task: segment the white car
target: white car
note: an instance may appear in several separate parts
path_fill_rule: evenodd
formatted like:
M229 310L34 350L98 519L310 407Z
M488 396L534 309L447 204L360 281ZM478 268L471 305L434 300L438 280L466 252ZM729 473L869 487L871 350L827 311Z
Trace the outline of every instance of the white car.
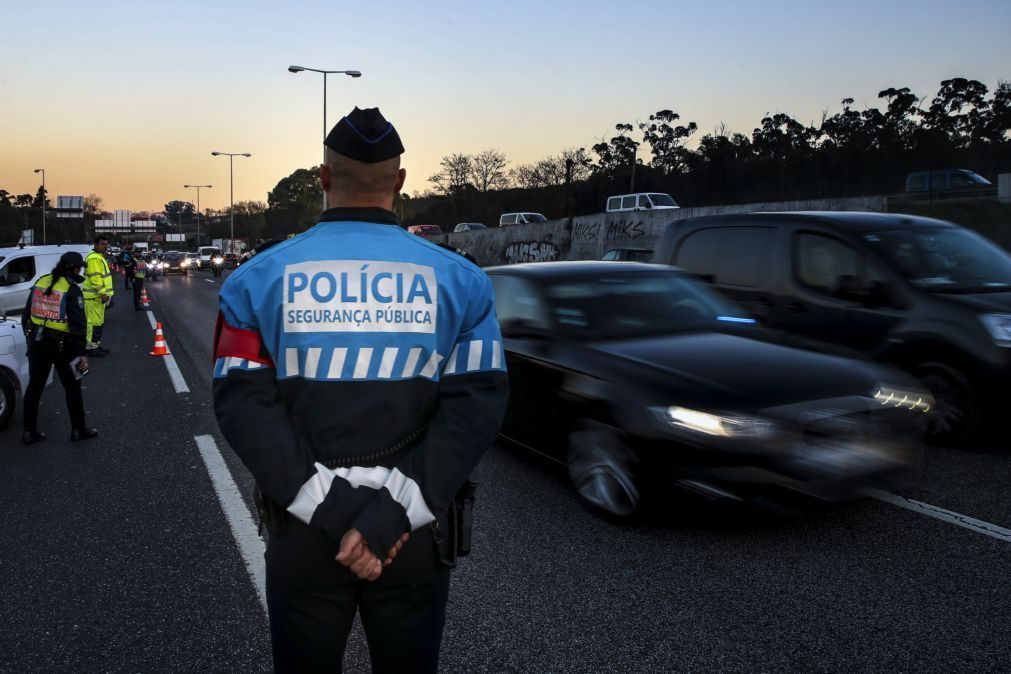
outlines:
M13 416L17 402L19 390L22 394L28 385L29 371L26 342L19 318L0 318L0 428L4 428Z

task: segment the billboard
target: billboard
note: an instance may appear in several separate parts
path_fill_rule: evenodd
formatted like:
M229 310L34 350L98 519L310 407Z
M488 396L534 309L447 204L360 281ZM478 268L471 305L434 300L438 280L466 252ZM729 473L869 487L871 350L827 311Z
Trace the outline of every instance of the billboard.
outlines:
M57 207L56 218L83 218L84 212L84 196L57 196Z

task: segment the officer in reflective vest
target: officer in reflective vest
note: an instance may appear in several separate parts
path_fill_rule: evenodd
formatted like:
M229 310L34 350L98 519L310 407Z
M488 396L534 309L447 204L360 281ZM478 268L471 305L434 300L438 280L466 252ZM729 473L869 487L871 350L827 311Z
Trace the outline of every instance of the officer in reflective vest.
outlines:
M23 442L28 446L46 438L38 429L38 408L50 371L54 366L66 393L66 400L72 428L71 441L77 441L97 437L97 431L86 426L80 377L87 373L88 364L85 355L86 324L84 299L78 285L83 279L80 274L84 261L78 252L68 252L63 254L51 273L41 277L32 289L25 307L23 327L28 341L29 381L24 397Z
M145 283L145 279L147 271L147 264L143 257L137 257L132 271L133 279L133 295L135 311L141 311L143 308L141 301ZM127 271L128 276L131 272Z
M82 287L87 319L87 355L97 357L108 355L109 351L101 346L106 307L114 294L111 273L106 257L109 242L106 236L99 235L94 238L94 248L88 255L85 261L84 281Z

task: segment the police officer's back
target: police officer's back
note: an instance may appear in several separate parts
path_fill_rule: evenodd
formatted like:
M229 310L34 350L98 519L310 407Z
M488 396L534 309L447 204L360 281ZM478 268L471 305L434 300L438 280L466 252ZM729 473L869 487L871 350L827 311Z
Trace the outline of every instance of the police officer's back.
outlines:
M368 633L374 671L435 671L449 586L448 569L438 549L453 499L497 433L507 399L507 381L490 280L475 264L404 231L391 211L393 196L404 184L399 136L377 110L356 109L327 136L327 161L320 174L330 207L315 228L260 253L234 271L222 288L215 346L214 397L220 428L281 517L273 525L267 551L268 599L276 670L338 669L356 608Z

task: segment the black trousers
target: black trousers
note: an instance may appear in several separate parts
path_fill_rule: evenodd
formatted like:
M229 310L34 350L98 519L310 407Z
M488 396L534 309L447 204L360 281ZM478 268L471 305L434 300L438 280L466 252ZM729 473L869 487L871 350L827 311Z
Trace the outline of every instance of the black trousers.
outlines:
M449 589L449 569L439 562L429 527L424 527L414 532L391 565L384 568L379 579L373 582L361 581L335 559L340 547L326 534L312 529L289 515L285 536L269 538L266 553L266 587L275 671L281 674L289 672L341 672L346 643L356 612L360 613L368 644L373 673L436 673Z
M144 279L135 277L133 280L133 296L134 306L136 310L142 309L141 298L144 285Z
M37 431L38 409L50 371L54 366L65 391L66 401L73 431L86 428L84 407L80 381L76 379L69 364L70 359L65 353L59 338L44 336L40 342L29 335L28 357L29 363L29 382L24 395L23 429L27 431Z

